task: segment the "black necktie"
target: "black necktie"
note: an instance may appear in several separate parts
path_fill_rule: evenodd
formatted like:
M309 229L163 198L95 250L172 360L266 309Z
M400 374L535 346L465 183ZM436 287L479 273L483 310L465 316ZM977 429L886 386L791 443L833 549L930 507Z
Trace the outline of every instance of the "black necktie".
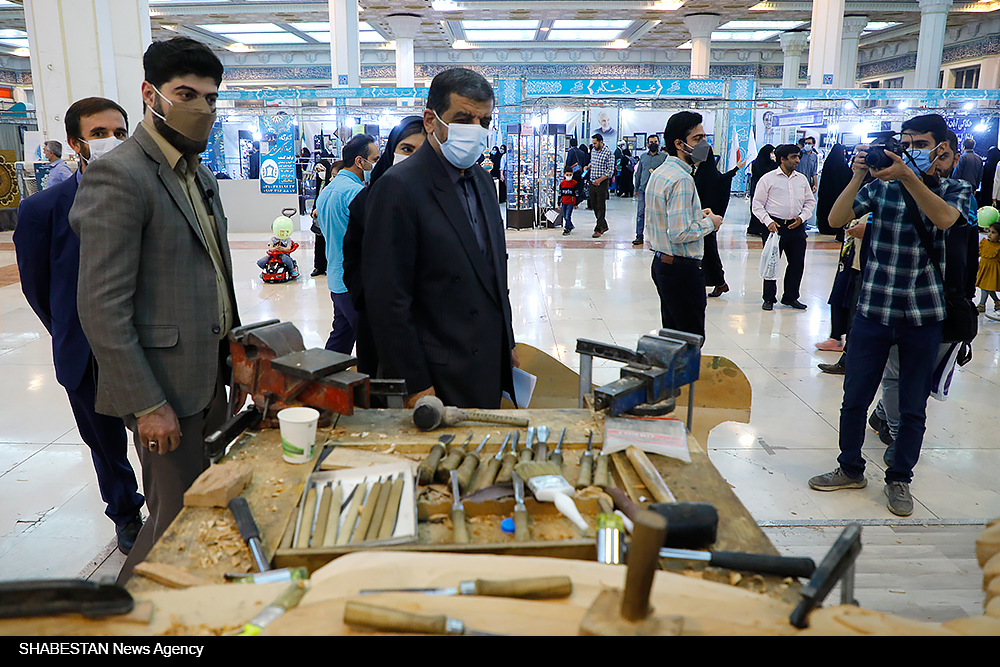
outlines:
M483 254L489 256L489 242L488 231L473 178L470 174L460 177L459 182L462 187L467 211L469 214L471 224L479 247Z

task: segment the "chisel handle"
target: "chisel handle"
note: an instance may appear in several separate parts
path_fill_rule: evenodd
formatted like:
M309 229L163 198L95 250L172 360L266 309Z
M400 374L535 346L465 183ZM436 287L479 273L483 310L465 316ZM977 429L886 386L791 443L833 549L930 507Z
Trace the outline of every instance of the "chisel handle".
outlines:
M377 482L373 486L366 499L360 515L357 527L350 539L351 544L357 543L365 540L378 500L383 484L382 482Z
M666 484L658 471L643 451L635 447L629 447L626 451L626 456L632 464L637 474L657 502L676 502L676 499Z
M366 493L367 483L362 481L355 490L343 524L340 528L335 543L336 546L343 546L348 544L353 533L355 524L359 516L360 509Z
M711 553L710 565L733 570L753 572L763 574L810 579L816 570L816 565L812 558L775 556L764 554L759 554L735 552L716 551Z
M321 497L316 523L311 542L311 546L317 547L322 546L325 539L329 521L329 516L333 499L333 491L329 485L324 485Z
M458 469L464 459L465 455L461 448L456 446L450 450L438 467L435 477L436 481L447 484L450 476L450 472Z
M518 452L518 463L527 462L532 462L532 449L524 448Z
M609 466L610 456L601 454L597 457L595 473L594 474L593 485L599 487L604 488L611 485L610 481Z
M383 484L377 499L375 510L372 516L366 535L364 539L369 540L377 539L379 533L384 519L388 502L392 487L392 483L387 480Z
M325 547L334 546L338 537L341 512L341 507L343 503L343 487L339 482L333 492L325 535L321 545Z
M563 455L562 451L553 451L550 457L550 462L557 464L561 469L563 465Z
M516 456L512 454L509 454L504 456L500 470L497 475L495 482L504 484L511 483L514 466L519 462Z
M311 486L307 492L303 507L303 511L299 527L299 531L295 546L296 549L308 548L313 525L314 516L316 508L316 486Z
M393 632L433 634L446 634L447 619L446 615L421 615L377 606L355 601L348 601L345 606L344 623L348 625L368 627L378 630Z
M475 580L476 595L485 596L530 599L559 599L569 597L573 589L571 579L567 576L550 576L546 577L527 578L501 581L495 581L479 579Z
M453 542L459 544L469 544L469 540L468 529L466 523L466 518L464 509L460 507L452 507L450 514L453 524Z
M528 527L528 512L523 505L519 508L515 507L513 514L515 529L515 541L530 541L531 537Z
M474 453L465 454L465 456L457 470L458 482L460 491L464 494L473 481L474 476L478 469L480 464L479 457Z
M501 467L501 462L494 457L490 457L485 467L481 467L472 492L476 492L494 484Z
M394 481L390 492L388 504L386 510L381 527L377 536L380 540L391 537L395 528L401 504L404 482L402 475Z
M546 462L548 458L548 447L546 443L540 442L535 445L534 461L539 462Z
M592 482L594 459L592 453L586 452L580 456L579 473L576 485L576 489L582 489L586 487L591 486Z
M419 465L417 471L417 483L421 485L427 485L434 481L435 473L442 459L445 455L445 447L441 444L435 444L428 455Z

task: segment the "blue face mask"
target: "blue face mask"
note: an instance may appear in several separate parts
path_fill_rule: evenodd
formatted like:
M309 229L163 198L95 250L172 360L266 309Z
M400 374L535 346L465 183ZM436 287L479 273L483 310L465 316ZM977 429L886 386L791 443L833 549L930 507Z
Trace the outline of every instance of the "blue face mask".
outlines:
M812 152L813 148L813 146L812 145L807 143L808 144L804 144L803 148L805 152Z
M367 170L363 171L363 181L366 185L370 183L370 180L373 169L371 170ZM368 159L362 158L363 161L374 166Z
M918 176L923 176L930 169L932 162L930 158L931 149L917 149L911 148L906 150L904 161L911 170Z

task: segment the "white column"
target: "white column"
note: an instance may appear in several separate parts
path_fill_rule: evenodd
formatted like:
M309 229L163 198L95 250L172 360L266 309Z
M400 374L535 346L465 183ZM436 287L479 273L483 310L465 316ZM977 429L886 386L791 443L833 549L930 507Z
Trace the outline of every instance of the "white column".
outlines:
M813 0L808 67L809 79L809 88L840 88L840 62L845 0Z
M421 19L418 15L408 14L393 14L386 17L392 31L395 43L396 71L396 87L414 87L414 38L420 27Z
M938 79L940 71L948 12L954 0L920 0L921 18L914 82L914 88L923 89L932 89L938 87Z
M844 18L841 54L841 66L839 88L854 88L856 79L858 51L860 37L869 20L867 16L849 16Z
M780 35L780 42L784 56L783 69L782 88L793 89L798 87L799 73L802 53L808 42L806 33L800 32L788 32Z
M358 0L329 0L329 9L331 37L331 70L333 87L341 87L360 88L360 45L358 31Z
M141 84L144 78L142 57L151 40L148 0L25 0L24 8L38 126L47 138L63 141L65 133L64 124L65 112L74 102L87 97L104 97L118 102L128 113L130 128L134 128L142 116Z
M685 16L683 20L692 37L691 62L691 77L708 77L709 69L711 45L711 32L720 25L721 19L720 15L704 13Z

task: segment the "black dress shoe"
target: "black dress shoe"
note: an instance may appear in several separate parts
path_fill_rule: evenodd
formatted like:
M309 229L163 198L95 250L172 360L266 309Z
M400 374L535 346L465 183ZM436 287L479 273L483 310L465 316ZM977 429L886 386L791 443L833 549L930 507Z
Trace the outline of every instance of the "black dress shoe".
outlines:
M326 274L326 271L321 271L317 269L315 269L310 273L311 277L315 277Z
M817 365L820 370L825 373L837 375L845 375L845 367L838 363L832 364L819 364Z
M774 306L774 302L764 301L762 305L762 310L769 311L773 311Z
M782 300L782 304L790 307L797 310L803 310L808 309L806 305L797 300L788 301Z
M125 555L129 554L143 525L141 516L137 516L130 521L117 529L117 537L118 549Z
M715 286L713 291L706 296L710 297L719 297L730 290L727 284L723 283L725 284L719 286Z

